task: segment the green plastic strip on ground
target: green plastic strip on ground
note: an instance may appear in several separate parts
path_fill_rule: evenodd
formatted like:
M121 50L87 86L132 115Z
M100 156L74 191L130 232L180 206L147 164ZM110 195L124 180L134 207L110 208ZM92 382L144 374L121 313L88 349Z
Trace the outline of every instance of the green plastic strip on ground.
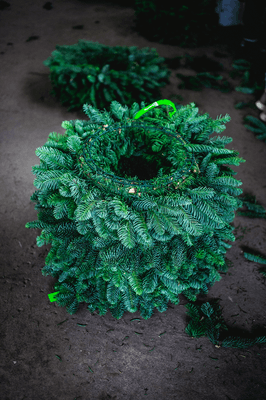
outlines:
M50 302L52 302L56 301L56 295L60 292L56 292L52 293L48 294L48 295Z

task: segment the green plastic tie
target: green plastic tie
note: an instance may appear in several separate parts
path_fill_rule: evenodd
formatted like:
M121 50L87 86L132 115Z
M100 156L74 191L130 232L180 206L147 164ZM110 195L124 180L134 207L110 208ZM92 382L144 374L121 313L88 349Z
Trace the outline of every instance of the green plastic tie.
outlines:
M176 108L173 102L169 101L171 100L163 99L165 100L159 100L153 103L139 111L135 116L134 119L137 119L145 113L151 109L158 106L163 104L170 105L174 110L173 112L169 113L170 117L176 112Z
M48 295L50 302L52 302L56 301L56 295L60 292L56 292L52 293L48 294Z

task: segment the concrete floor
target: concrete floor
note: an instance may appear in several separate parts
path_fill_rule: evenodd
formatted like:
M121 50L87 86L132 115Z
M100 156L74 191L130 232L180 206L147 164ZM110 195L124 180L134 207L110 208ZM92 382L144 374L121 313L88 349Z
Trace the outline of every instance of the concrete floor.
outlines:
M134 9L114 3L99 1L56 0L52 2L52 10L43 9L44 0L12 0L8 8L0 11L1 24L0 47L1 67L0 84L1 111L0 128L1 197L0 284L0 332L0 400L72 400L77 399L92 400L119 399L134 400L150 399L207 400L261 400L266 398L266 346L255 345L248 350L216 348L205 338L193 339L184 332L187 322L185 306L187 301L182 296L179 306L172 305L162 314L156 311L150 320L130 321L139 317L139 313L125 313L121 320L115 320L109 311L105 316L88 313L85 303L74 316L68 315L65 309L49 302L47 294L53 292L54 279L41 274L49 247L36 247L36 238L41 232L24 228L26 222L36 220L36 212L29 198L35 190L31 167L40 162L35 153L36 148L44 145L50 132L64 133L61 121L87 118L82 112L68 112L50 93L49 70L43 64L57 45L74 44L81 38L109 45L155 47L160 56L169 58L182 55L186 52L193 56L207 55L223 64L225 69L224 76L236 87L240 80L230 78L233 56L225 44L190 49L150 42L134 30ZM227 255L233 266L209 292L205 299L219 298L227 324L250 333L258 326L266 329L266 294L265 279L258 271L259 265L246 260L243 255L243 246L259 251L266 256L266 220L236 217L234 222L237 238ZM171 99L175 95L181 95L183 105L195 102L201 114L208 112L212 119L228 113L231 118L223 135L233 137L233 142L227 147L236 149L247 162L236 168L244 192L256 195L257 201L266 208L266 145L244 126L243 117L250 114L257 118L260 112L252 107L240 110L235 109L234 105L241 101L255 103L256 97L238 92L224 93L206 88L199 92L177 88L180 81L174 74L178 71L173 69L169 84L162 91L162 99ZM84 25L84 30L72 30L74 25ZM179 68L178 73L190 74L194 72ZM39 36L34 40L26 41L30 36ZM220 56L213 56L219 50Z

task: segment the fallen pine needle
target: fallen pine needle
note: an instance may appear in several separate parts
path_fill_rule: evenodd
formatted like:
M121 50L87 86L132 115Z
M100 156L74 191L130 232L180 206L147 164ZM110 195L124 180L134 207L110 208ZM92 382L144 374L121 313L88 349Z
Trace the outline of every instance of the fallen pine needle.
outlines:
M65 320L57 324L58 325L60 325L67 321L68 319Z

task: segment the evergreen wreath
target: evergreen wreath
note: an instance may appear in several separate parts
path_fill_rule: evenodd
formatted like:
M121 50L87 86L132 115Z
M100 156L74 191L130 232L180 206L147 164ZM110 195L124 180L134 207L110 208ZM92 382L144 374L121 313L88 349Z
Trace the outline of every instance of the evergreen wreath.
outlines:
M81 109L84 103L89 102L95 107L101 108L110 107L110 102L114 100L118 100L127 105L131 105L134 101L138 102L143 101L155 101L160 95L160 88L169 82L170 71L164 63L164 58L158 56L156 49L119 46L112 47L89 41L81 40L76 44L72 45L56 46L56 49L48 59L44 61L44 65L50 68L50 79L53 87L52 94L56 96L62 104L68 106L68 110L77 109Z
M66 130L65 134L50 133L46 144L35 151L40 160L40 165L33 166L32 171L37 177L33 183L37 189L31 197L38 212L38 220L26 223L26 228L37 228L43 230L37 238L37 245L51 244L51 249L46 258L42 274L57 277L55 300L71 314L77 311L79 302L87 302L90 313L98 309L99 315L105 315L109 308L114 318L120 319L125 311L134 312L138 310L144 319L151 318L155 306L162 313L168 308L168 302L178 304L181 293L194 302L198 293L208 293L208 288L221 278L219 271L227 271L225 256L227 249L232 246L227 241L234 241L233 228L234 211L243 203L236 197L243 192L239 187L242 183L234 178L235 173L228 165L238 165L245 160L239 157L237 151L224 148L233 139L225 136L208 137L214 132L221 133L230 119L229 115L212 120L208 114L198 115L198 109L194 103L184 106L178 105L176 112L169 112L167 103L175 107L169 100L161 100L141 110L136 102L129 108L116 101L111 102L110 111L102 111L87 104L82 108L89 119L65 121L61 125Z

